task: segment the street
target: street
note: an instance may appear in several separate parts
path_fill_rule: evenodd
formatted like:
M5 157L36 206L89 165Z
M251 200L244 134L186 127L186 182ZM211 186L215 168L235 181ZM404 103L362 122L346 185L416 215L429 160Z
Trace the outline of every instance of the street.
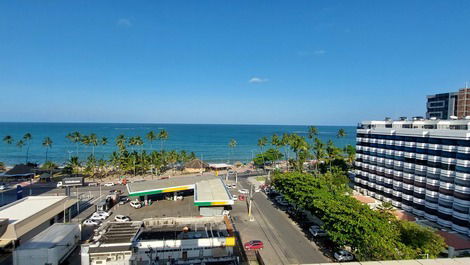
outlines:
M274 255L283 256L278 258L284 263L286 259L289 264L293 264L324 263L329 261L318 248L313 241L309 240L302 231L288 216L285 212L279 209L266 197L264 193L256 192L253 198L253 215L263 231L264 234L274 250ZM241 178L239 182L243 188L249 189L250 185L246 178Z

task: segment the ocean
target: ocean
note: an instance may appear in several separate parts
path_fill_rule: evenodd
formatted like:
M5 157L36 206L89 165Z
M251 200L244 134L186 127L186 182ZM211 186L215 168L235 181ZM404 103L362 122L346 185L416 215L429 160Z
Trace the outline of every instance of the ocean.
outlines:
M269 137L275 133L281 136L285 133L295 133L300 135L307 136L309 126L271 125L235 125L193 124L125 124L103 123L20 123L2 122L0 126L0 136L2 140L7 134L13 137L14 143L9 145L2 141L0 145L0 160L6 164L11 165L25 162L27 145L20 149L15 143L26 133L32 133L32 139L30 145L29 162L44 163L47 150L42 145L44 137L50 137L54 143L48 153L48 159L60 164L64 163L70 156L76 156L76 146L66 138L67 134L76 131L85 134L95 133L99 138L108 137L108 145L95 147L95 157L100 158L108 158L111 153L116 150L115 139L118 135L123 134L127 136L141 136L145 142L144 146L145 150L150 150L150 144L144 136L153 129L157 134L159 130L164 129L168 132L169 138L164 144L164 150L184 150L195 153L198 157L210 162L227 162L230 156L230 161L239 161L246 162L251 160L253 156L260 152L257 142L259 138L265 136ZM342 147L348 144L354 145L356 135L354 126L316 126L319 131L319 138L324 141L333 140L337 146ZM91 154L91 148L80 144L78 155L82 160ZM231 152L228 143L232 138L238 142L236 148ZM347 135L343 138L337 138L336 134L340 128L344 129ZM157 150L161 148L158 140L153 143L153 149Z

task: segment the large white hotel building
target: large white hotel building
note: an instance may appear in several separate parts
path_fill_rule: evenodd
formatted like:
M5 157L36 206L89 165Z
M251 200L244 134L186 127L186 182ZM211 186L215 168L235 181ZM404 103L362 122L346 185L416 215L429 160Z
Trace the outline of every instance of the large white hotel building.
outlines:
M419 117L411 120L402 119L398 121L388 119L381 121L368 121L360 123L357 130L357 139L355 168L352 175L356 190L383 201L389 201L395 206L461 233L470 235L470 120L466 119L456 120L425 120Z

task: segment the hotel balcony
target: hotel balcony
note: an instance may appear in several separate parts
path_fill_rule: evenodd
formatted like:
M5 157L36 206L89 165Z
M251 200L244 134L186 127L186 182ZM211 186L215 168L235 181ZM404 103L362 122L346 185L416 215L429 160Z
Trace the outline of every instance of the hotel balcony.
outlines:
M416 154L415 157L416 159L421 160L427 160L428 156L425 154Z
M362 147L364 152L369 152L370 148L371 147L365 146Z
M363 138L361 137L356 137L356 142L358 143L363 141Z
M403 163L403 168L406 170L410 171L414 171L415 167L415 164L411 163L405 163L407 162Z
M360 145L356 145L356 150L361 150L364 148Z
M425 149L429 148L428 147L428 143L416 143L416 148Z
M373 156L371 156L369 160L370 165L371 164L374 164L374 166L377 162L377 157Z
M393 166L394 162L394 160L390 159L385 159L385 166L389 167Z
M441 147L442 151L451 152L456 152L457 150L457 146L451 145L441 145Z
M440 162L441 158L442 157L438 156L428 155L427 158L428 161L435 162Z
M451 227L452 225L451 217L453 212L451 208L444 207L439 205L438 208L438 214L437 223L443 226L447 227ZM450 220L447 220L448 219Z
M377 142L377 144L385 145L386 144L386 140L382 139L378 139Z
M437 216L433 214L427 213L425 212L424 214L424 218L430 221L436 222L437 220Z
M457 152L462 153L470 153L470 147L462 146L458 146L457 148Z
M373 138L370 138L369 141L369 143L377 143L377 139Z
M427 167L427 173L437 175L440 173L440 169L432 167Z
M384 184L384 178L381 176L375 176L376 182L377 184L382 185Z
M441 193L440 192L438 196L439 200L439 201L443 201L448 203L452 203L454 199L454 197L450 195L446 195Z
M377 152L377 148L375 147L369 147L369 152L372 153L376 153Z
M397 140L396 139L394 143L395 145L396 146L404 146L404 141Z
M377 150L377 154L385 154L386 150L381 148L377 148L376 152Z
M410 173L403 173L403 180L407 180L412 181L414 180L414 174Z
M389 188L384 187L383 192L386 194L391 195L393 190Z
M470 168L470 160L457 159L456 163L458 166Z
M363 137L362 142L367 143L369 143L369 138L364 138Z
M416 153L410 152L404 152L404 157L407 158L415 158L416 157Z
M413 141L409 142L411 141L406 141L404 144L405 147L414 148L416 147L416 142L411 142Z
M427 168L427 166L423 165L416 165L415 163L415 171L418 172L426 172Z
M455 177L455 171L440 169L440 176L444 177L451 178Z
M402 206L400 201L392 200L392 204L394 207L401 208L401 206Z
M457 160L455 158L451 158L441 157L440 162L445 164L448 165L456 165Z
M441 150L441 145L439 144L428 144L428 149L431 150Z
M356 167L361 167L363 163L358 161L355 161L354 164Z
M393 168L396 170L402 170L403 168L403 162L401 161L395 161L397 160L393 161Z
M395 144L395 141L393 140L386 140L386 145L387 145L391 146Z
M425 184L426 182L426 178L421 176L415 175L414 176L414 181L417 182Z
M393 155L397 157L402 157L404 156L404 152L403 151L399 151L387 150L387 155Z
M439 185L440 189L444 189L449 191L453 191L454 189L454 185L455 184L451 183L440 181Z
M464 234L468 234L470 231L470 229L469 228L465 226L461 226L457 224L453 223L452 222L452 227L451 225L452 230L456 231L456 232Z

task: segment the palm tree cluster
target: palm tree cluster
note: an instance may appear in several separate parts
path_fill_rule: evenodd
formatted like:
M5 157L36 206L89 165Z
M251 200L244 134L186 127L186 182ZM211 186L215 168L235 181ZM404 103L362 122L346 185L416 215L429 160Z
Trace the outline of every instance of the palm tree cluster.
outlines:
M21 151L25 145L26 146L25 163L28 163L29 161L29 151L31 143L33 138L31 133L28 132L23 135L24 136L17 141L16 140L16 147L18 147ZM3 139L3 142L8 145L12 145L15 141L13 137L9 135L5 135Z
M145 147L145 143L142 136L127 136L123 134L119 135L115 138L116 149L108 159L100 158L95 157L95 147L100 146L104 146L108 144L108 139L104 137L99 138L96 134L82 135L78 132L69 133L66 138L76 145L76 155L71 157L66 164L66 170L75 174L83 173L93 177L100 176L104 177L111 173L122 174L138 174L151 173L155 175L159 174L178 163L183 163L196 158L196 156L193 152L189 153L183 150L179 152L174 150L168 151L164 150L164 143L169 137L167 131L161 130L158 134L153 131L148 132L145 136L150 145L148 149ZM80 144L91 147L91 153L84 161L80 161L78 154ZM153 143L156 139L161 141L161 150L153 150Z
M306 138L295 133L291 134L285 133L280 137L276 134L272 134L270 143L275 150L282 151L279 149L284 148L284 157L287 159L289 167L293 167L297 171L303 171L304 168L303 163L309 159L316 159L315 170L319 170L318 165L322 163L326 164L329 170L331 170L332 163L336 160L346 161L350 166L354 160L355 150L354 146L348 145L342 149L336 146L332 140L328 140L326 144L318 138L318 129L311 125ZM263 153L265 147L269 142L267 137L261 137L258 141L261 153ZM337 138L342 138L346 136L346 133L344 129L340 129L337 133ZM289 150L295 154L295 158L289 158Z

